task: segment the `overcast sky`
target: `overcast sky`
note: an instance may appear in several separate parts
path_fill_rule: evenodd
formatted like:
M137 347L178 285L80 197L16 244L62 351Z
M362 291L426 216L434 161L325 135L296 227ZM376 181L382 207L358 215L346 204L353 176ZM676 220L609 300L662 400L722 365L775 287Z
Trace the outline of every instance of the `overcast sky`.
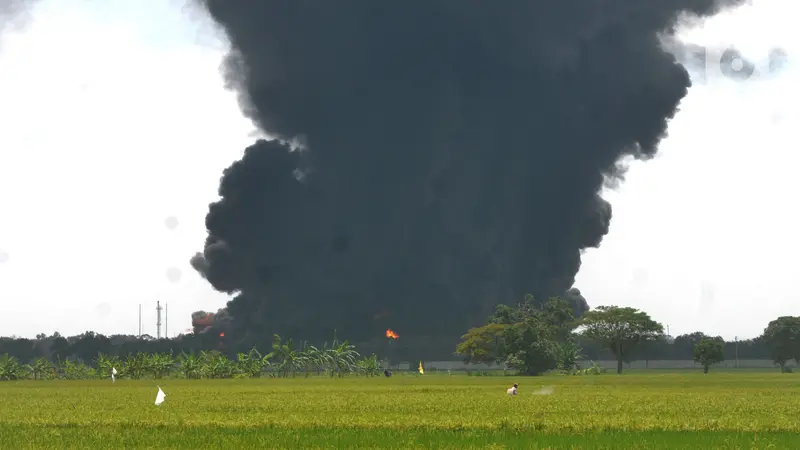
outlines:
M143 332L155 335L155 301L169 304L169 335L188 329L191 311L223 307L227 296L215 292L188 266L188 258L203 246L207 205L215 200L220 174L253 139L254 127L242 117L233 94L225 90L218 70L225 46L204 16L181 7L182 2L163 0L41 0L22 24L5 28L0 43L0 296L4 310L0 317L0 335L75 334L88 330L109 334L138 332L138 304L143 304ZM792 57L800 54L800 33L792 22L800 11L800 6L785 0L753 0L752 5L715 18L681 35L690 42L722 49L734 45L756 60L764 61L771 47L782 47L790 56L788 67L768 80L738 83L695 71L698 82L686 97L656 160L633 164L624 184L605 195L615 208L610 232L599 249L587 252L577 285L592 306L615 304L640 308L669 327L673 335L699 330L731 339L757 336L778 315L800 315L798 289L800 238L798 147L790 134L798 125L800 67Z

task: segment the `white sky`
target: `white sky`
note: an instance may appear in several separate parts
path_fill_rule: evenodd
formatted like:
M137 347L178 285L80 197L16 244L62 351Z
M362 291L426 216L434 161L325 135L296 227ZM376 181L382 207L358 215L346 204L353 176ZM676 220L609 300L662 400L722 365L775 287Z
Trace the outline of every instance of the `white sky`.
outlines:
M190 327L190 312L200 309L214 310L224 305L227 296L214 292L188 265L188 257L201 247L205 237L204 220L208 203L215 199L220 174L252 140L253 126L242 117L233 94L224 90L218 70L224 47L207 21L169 0L41 0L24 29L6 30L0 45L0 277L0 335L76 334L90 329L104 334L138 332L138 305L143 303L143 331L155 335L155 301L169 304L170 336ZM715 77L692 88L671 126L658 158L646 163L634 163L623 186L605 195L615 207L611 230L600 249L587 252L577 284L592 306L612 304L641 308L668 326L672 335L699 330L728 338L756 336L778 315L800 315L800 293L797 288L800 216L793 192L800 192L800 156L789 134L798 123L800 67L790 58L800 54L800 33L791 21L800 8L787 0L753 0L752 5L718 17L685 34L690 42L723 48L734 44L754 58L763 58L774 45L788 51L791 66L767 82L732 83Z

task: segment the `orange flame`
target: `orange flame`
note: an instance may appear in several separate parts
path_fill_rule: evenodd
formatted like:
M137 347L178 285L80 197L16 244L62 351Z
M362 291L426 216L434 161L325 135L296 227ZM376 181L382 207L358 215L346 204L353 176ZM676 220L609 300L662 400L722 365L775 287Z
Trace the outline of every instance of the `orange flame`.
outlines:
M399 338L399 335L394 332L393 330L389 329L387 329L385 334L387 338L395 339Z
M224 332L222 332L218 335L221 337L224 337L225 336Z

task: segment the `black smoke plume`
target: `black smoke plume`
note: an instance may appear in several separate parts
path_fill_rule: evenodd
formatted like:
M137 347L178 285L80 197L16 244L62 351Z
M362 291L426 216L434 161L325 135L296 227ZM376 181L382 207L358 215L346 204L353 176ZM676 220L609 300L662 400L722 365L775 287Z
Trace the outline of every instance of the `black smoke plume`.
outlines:
M629 155L643 160L652 157L691 81L686 70L661 46L660 35L671 35L684 13L707 17L724 6L714 0L566 0L552 1L530 0L206 0L201 3L226 33L232 47L223 67L228 85L239 93L243 110L272 140L258 140L223 174L219 191L221 199L209 206L206 248L191 261L216 289L236 295L227 307L237 330L258 334L278 332L310 340L333 332L358 340L381 335L388 325L402 336L453 339L486 320L496 303L516 304L528 292L540 300L561 294L587 307L579 291L570 291L581 263L581 250L598 246L610 228L611 206L598 195L604 183L621 178L620 158Z
M5 30L13 28L18 28L26 24L29 18L29 14L31 10L39 0L0 0L0 34L2 34Z

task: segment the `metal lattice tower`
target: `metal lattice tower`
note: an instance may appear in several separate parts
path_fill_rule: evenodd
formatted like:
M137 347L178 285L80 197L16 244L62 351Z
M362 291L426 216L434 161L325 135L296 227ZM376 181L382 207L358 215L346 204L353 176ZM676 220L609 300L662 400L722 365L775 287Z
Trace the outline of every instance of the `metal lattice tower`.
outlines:
M157 309L156 307L157 313L157 338L160 339L161 337L161 323L162 325L161 317L161 313L163 308L160 306L160 302L157 302Z

